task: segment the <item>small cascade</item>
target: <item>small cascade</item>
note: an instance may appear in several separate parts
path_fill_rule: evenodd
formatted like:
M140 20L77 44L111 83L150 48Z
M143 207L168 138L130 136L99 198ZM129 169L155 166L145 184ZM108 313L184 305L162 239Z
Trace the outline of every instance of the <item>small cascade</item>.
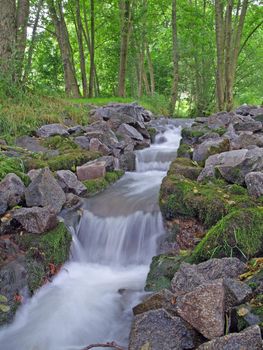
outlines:
M115 341L122 345L127 346L130 326L132 318L132 307L136 305L144 293L144 286L152 256L157 253L158 240L164 232L162 219L158 204L159 189L170 163L176 156L176 151L180 142L180 127L167 123L160 128L161 132L156 137L156 142L149 148L136 152L136 173L127 173L118 182L102 193L87 200L83 207L80 221L76 224L75 220L71 221L71 230L73 238L71 259L51 283L41 288L34 297L18 310L14 323L0 330L0 350L80 350L92 343Z

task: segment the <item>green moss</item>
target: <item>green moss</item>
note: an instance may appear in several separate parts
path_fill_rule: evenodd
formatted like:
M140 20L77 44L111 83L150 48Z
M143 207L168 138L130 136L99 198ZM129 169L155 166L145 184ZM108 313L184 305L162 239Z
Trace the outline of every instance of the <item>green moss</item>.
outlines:
M150 266L150 270L147 277L145 289L147 291L157 291L166 288L170 288L171 281L175 273L179 268L182 261L183 261L183 257L179 256L171 256L162 254L157 256L153 257L152 262Z
M181 143L177 151L177 156L180 158L187 158L191 159L192 158L193 150L190 145L183 143Z
M173 161L171 165L169 170L168 175L181 175L192 180L196 180L203 169L200 167L194 162L187 158L178 158L174 161Z
M89 196L92 196L104 190L111 184L117 181L124 173L122 170L118 170L118 171L107 172L105 176L106 177L89 180L87 180L83 182L87 189L87 192Z
M148 127L147 130L150 136L151 140L151 142L154 142L155 137L157 133L157 132L156 128L152 127Z
M192 261L197 262L203 261L215 257L227 257L234 256L245 259L249 259L263 253L263 208L259 207L254 208L235 210L220 220L215 226L210 229L206 235L193 251L191 258Z
M20 248L24 250L26 255L29 288L32 293L43 284L44 279L49 273L49 263L59 266L66 262L69 256L69 252L71 243L71 237L64 223L59 223L57 227L43 235L25 234L17 237L17 243L19 244Z
M214 132L219 134L220 136L224 135L227 131L227 129L223 127L219 127L221 128L217 128L213 130Z
M25 174L25 170L23 161L17 157L8 157L4 155L0 155L0 181L3 180L6 175L10 173L13 173L20 177L25 184L26 185L28 185L30 181L29 177Z
M169 174L162 182L160 194L160 207L164 217L167 219L172 219L180 217L185 217L190 218L194 217L201 221L208 229L215 224L226 215L232 211L239 208L248 208L257 206L258 203L248 195L246 190L240 192L243 194L233 194L237 189L236 185L228 185L222 181L218 181L201 184L195 181L187 179L184 176L172 175L170 171ZM236 187L232 191L232 186Z
M65 152L69 152L73 150L79 149L79 146L69 137L62 136L58 135L50 137L42 141L42 145L45 147L55 150L59 150L61 154L62 153Z
M185 138L198 138L206 134L207 133L207 129L197 129L189 128L186 128L182 129L182 137Z
M101 155L97 152L86 151L77 149L51 158L45 161L43 158L28 158L30 157L25 158L24 162L26 170L28 171L32 169L38 169L40 168L49 167L51 171L55 171L65 169L69 169L75 171L76 166L84 165L83 164L95 159Z

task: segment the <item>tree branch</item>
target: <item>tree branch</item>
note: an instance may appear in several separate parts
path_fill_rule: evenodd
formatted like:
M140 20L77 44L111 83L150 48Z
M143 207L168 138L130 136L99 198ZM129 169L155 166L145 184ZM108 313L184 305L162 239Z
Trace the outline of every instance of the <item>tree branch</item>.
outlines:
M83 349L84 350L89 350L93 348L103 347L104 348L109 348L119 350L126 350L114 342L107 342L109 343L99 344L101 343L96 344L92 344Z
M263 19L249 34L242 45L239 51L239 55L247 43L250 38L255 32L263 23Z

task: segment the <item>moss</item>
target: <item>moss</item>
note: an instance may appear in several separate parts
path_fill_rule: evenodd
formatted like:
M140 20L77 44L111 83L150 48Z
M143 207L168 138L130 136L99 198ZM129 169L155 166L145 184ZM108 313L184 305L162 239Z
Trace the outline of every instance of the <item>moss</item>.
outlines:
M26 171L33 169L37 169L47 167L49 167L51 171L55 171L63 169L69 169L75 171L76 166L80 166L87 162L95 159L99 157L100 153L96 152L86 151L77 149L51 158L45 161L43 158L32 158L27 157L24 161Z
M29 177L25 174L25 170L23 161L17 157L8 157L4 155L0 155L0 181L3 180L6 175L10 173L14 173L21 178L25 185L28 185L30 181Z
M189 128L186 128L182 129L182 137L185 138L198 138L206 134L207 133L207 129L199 129Z
M104 190L111 184L115 182L123 176L124 172L125 171L119 170L117 171L107 172L105 176L105 177L95 179L87 180L83 182L87 189L88 196L92 196Z
M65 263L69 256L71 241L71 237L64 223L59 223L57 227L43 235L27 234L17 237L17 242L21 249L25 250L27 264L28 278L28 282L29 288L32 293L43 284L45 277L47 277L49 273L49 264L51 263L58 267L64 263Z
M178 158L174 161L173 161L171 165L169 170L168 175L183 175L183 176L192 180L196 180L203 169L200 167L194 162L187 158Z
M73 150L79 149L79 146L69 137L62 136L58 135L50 137L42 141L42 145L45 147L55 150L59 150L61 152L59 153L69 152Z
M150 270L147 277L145 289L147 291L157 291L166 288L170 288L171 281L175 273L179 268L182 261L183 261L183 257L179 256L171 256L162 254L157 256L153 257L152 262L150 266Z
M148 127L147 130L150 136L151 140L151 142L154 142L156 134L157 134L157 129L153 127Z
M220 220L215 226L211 228L203 239L196 247L190 259L194 262L200 262L215 257L226 257L235 256L244 259L249 259L252 257L257 256L263 253L263 207L257 207L255 208L235 210Z
M191 159L192 158L193 150L190 145L183 143L181 143L177 151L177 156L180 158L187 158Z
M221 128L217 128L213 130L213 131L221 136L225 134L227 131L227 129L223 127L219 127Z
M246 190L240 192L245 194L233 194L237 189L236 185L227 185L224 181L218 181L201 184L193 180L187 179L184 176L172 175L170 171L169 174L162 182L160 194L160 206L163 216L167 219L172 219L180 217L185 217L190 218L195 217L208 228L214 225L227 214L236 209L240 208L248 208L257 206L258 202L256 201L248 195ZM233 191L231 186L235 186Z

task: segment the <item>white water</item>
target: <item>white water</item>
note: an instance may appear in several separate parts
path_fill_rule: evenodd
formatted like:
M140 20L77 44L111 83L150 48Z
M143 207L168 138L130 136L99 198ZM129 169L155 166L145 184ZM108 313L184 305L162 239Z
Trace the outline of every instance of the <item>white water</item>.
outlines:
M83 210L80 222L71 230L73 235L72 257L52 283L41 288L36 295L18 310L13 324L0 330L0 350L79 350L92 343L115 341L127 347L129 330L132 317L132 307L137 304L143 294L143 290L151 259L157 252L158 239L164 232L162 220L158 205L158 195L161 182L167 171L170 161L175 158L180 139L180 129L168 124L163 134L157 136L156 143L147 149L137 152L137 173L128 173L114 185L103 193L88 200Z

